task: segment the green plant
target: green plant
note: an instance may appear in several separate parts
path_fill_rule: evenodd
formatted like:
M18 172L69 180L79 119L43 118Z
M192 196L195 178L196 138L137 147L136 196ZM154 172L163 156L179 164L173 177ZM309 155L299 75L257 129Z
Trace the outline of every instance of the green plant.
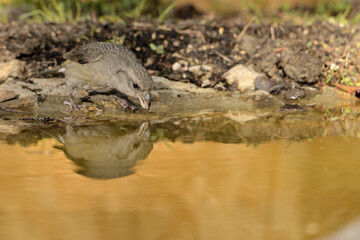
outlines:
M158 21L162 22L173 8L176 6L177 2L178 1L174 1L168 5L160 14L158 18Z
M3 4L0 4L0 22L7 23L8 23L8 18L6 13L5 8Z
M57 23L66 22L76 22L80 20L81 14L81 5L79 0L75 0L75 8L76 10L74 14L72 9L62 1L52 0L46 2L43 0L39 0L40 7L32 10L22 15L20 19L25 19L32 18L36 20L40 21L59 22Z
M161 21L165 19L169 12L175 4L171 3L169 6L164 3L159 3L159 0L106 0L102 1L98 0L36 0L32 1L28 0L12 0L11 5L24 7L29 11L22 15L21 19L25 19L29 21L45 21L61 23L62 22L77 22L89 18L102 22L106 21L115 23L119 22L124 23L123 17L125 16L138 19L142 16L153 17L158 17ZM5 23L5 16L1 15L4 19L0 19Z
M162 45L155 45L154 43L150 43L149 45L151 50L155 51L157 54L164 54L164 46Z

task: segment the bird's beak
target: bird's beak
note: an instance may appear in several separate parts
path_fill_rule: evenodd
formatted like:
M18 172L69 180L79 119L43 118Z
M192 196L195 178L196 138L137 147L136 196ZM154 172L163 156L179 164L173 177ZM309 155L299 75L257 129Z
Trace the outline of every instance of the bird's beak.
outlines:
M137 97L141 106L148 111L149 111L151 103L151 100L149 92L146 92L142 94L140 93L136 93L136 97Z

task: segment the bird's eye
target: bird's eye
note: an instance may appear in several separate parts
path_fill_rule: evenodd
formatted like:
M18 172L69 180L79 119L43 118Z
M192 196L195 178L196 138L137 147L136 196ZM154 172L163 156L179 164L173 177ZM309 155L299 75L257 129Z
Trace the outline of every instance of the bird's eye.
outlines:
M139 88L138 84L134 83L133 84L134 89L135 88Z

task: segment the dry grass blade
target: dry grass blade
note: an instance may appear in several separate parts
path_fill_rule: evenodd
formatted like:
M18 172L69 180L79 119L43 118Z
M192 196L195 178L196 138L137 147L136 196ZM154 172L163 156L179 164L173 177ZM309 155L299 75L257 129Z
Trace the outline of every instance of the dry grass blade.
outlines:
M246 32L252 22L254 21L255 17L256 16L252 16L251 18L246 24L236 39L236 42L240 41L243 36Z

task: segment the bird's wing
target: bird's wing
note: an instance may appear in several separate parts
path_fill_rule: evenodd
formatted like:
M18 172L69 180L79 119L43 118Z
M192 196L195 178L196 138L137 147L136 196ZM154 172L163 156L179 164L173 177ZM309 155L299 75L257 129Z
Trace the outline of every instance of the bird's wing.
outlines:
M76 62L82 64L92 63L100 61L103 57L103 52L101 51L97 48L92 45L88 44L74 49L70 51L65 53L63 56L65 59Z

